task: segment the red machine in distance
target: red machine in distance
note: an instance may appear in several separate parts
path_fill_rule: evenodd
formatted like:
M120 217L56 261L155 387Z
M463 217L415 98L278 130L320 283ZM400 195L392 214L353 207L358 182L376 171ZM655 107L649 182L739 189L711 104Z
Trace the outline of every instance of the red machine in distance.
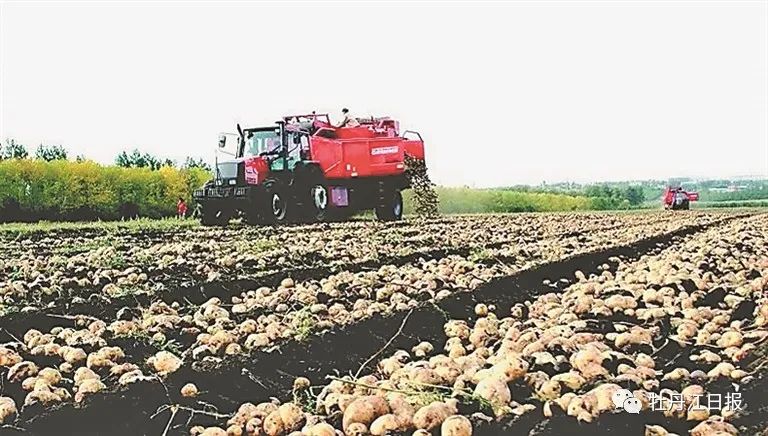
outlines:
M662 196L662 201L665 209L678 210L686 210L690 209L690 202L694 201L698 201L700 195L696 192L688 192L683 190L682 187L675 187L667 186Z
M357 118L358 127L333 127L327 114L289 115L270 126L241 129L238 124L237 147L232 160L217 162L213 179L194 192L194 198L202 207L202 222L207 225L224 225L233 217L242 213L250 223L278 223L288 221L322 221L347 217L361 210L374 209L377 217L383 220L396 220L402 218L402 200L401 191L409 186L410 182L405 172L405 156L424 160L424 144L420 134L410 131L400 132L398 122L388 117ZM219 147L224 148L227 143L227 134L220 136Z

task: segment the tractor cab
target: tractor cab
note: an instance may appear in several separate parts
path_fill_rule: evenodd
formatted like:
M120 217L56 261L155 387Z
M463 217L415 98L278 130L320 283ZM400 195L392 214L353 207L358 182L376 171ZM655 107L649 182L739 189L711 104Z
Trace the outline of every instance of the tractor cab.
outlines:
M238 124L238 134L224 133L219 136L219 147L223 154L230 155L232 159L221 160L217 159L215 179L215 186L234 186L253 185L261 183L270 172L280 172L286 169L293 170L297 163L305 158L303 151L309 149L309 139L307 133L287 131L282 122L278 122L276 126L260 127L242 129Z
M271 127L267 128L257 128L244 130L244 137L242 141L241 149L238 154L245 159L263 158L271 171L281 171L287 167L290 171L295 167L296 163L302 160L301 152L302 141L308 149L308 139L306 135L302 136L286 131L286 145L282 142L279 128Z

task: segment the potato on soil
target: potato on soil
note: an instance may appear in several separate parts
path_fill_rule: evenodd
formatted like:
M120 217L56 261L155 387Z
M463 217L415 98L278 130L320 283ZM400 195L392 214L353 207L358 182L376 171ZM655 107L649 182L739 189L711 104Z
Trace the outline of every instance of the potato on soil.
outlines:
M26 395L24 402L24 407L28 407L37 404L41 404L44 406L46 406L62 402L63 398L59 395L49 390L33 390Z
M268 436L278 436L283 434L286 432L285 425L282 420L279 412L276 410L268 415L263 422L264 433Z
M369 434L369 431L366 425L362 423L356 422L349 425L348 428L343 433L347 436L363 436Z
M450 416L457 412L455 405L449 404L445 402L436 401L419 409L415 414L413 419L413 423L416 428L430 431L442 425L443 422Z
M180 368L182 364L182 360L172 353L167 351L161 351L148 359L147 363L160 375L166 375L174 372Z
M692 436L729 435L737 436L738 432L737 429L731 424L720 420L710 419L711 420L704 421L697 425L690 431L690 435Z
M311 385L311 384L310 380L305 377L296 377L298 378L294 379L293 386L293 390L296 391L300 391L308 389Z
M666 436L671 434L663 427L659 425L646 425L645 428L645 436Z
M10 423L18 413L16 405L13 399L9 397L2 396L0 399L0 424Z
M180 392L183 397L189 398L193 398L197 396L199 392L198 393L198 389L196 385L192 383L187 383L181 388Z
M17 352L12 349L6 347L0 346L0 367L9 367L15 365L23 360L21 356Z
M336 436L336 431L333 426L327 423L319 423L312 426L304 430L303 433L307 436Z
M503 406L509 404L512 398L510 389L506 382L498 376L490 376L483 379L477 384L473 394L478 396L497 406Z
M304 425L305 419L304 413L299 407L292 403L286 403L278 406L278 412L283 423L285 430L289 432L294 431L300 428Z
M83 401L86 397L92 394L101 391L107 387L99 380L95 379L87 379L80 384L77 389L75 396L75 401L79 403Z
M89 368L85 367L80 367L75 371L74 378L74 385L78 386L85 381L90 379L94 379L99 380L101 377Z
M360 423L367 427L377 418L390 412L389 406L384 398L374 395L370 395L357 398L344 408L342 423L342 427L346 433L349 426L355 423Z
M30 361L22 361L10 367L8 371L7 377L9 381L14 382L19 382L29 377L37 375L38 371L38 367L34 362Z
M61 373L57 370L53 368L44 368L37 373L37 378L45 381L49 386L54 386L60 383L62 379Z
M403 431L408 427L402 418L393 414L386 414L381 416L380 416L373 421L370 426L370 434L377 436L383 436L395 432Z
M140 369L136 369L127 372L121 375L118 380L118 384L124 386L139 382L147 381L152 379L155 377L145 376Z
M441 426L441 436L471 436L473 428L469 419L461 415L452 415L444 420Z

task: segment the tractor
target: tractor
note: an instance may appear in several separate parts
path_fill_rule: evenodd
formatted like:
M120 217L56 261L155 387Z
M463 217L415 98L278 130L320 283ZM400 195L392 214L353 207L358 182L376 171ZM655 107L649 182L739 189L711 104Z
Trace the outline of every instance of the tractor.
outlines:
M200 206L201 222L205 225L225 225L234 217L241 216L250 224L280 224L288 222L319 222L345 219L360 211L373 209L378 220L392 221L401 219L403 212L402 190L410 187L410 180L406 172L406 157L424 160L424 143L420 134L413 131L399 132L399 122L388 117L359 118L355 127L333 127L328 114L286 115L272 126L242 128L238 123L236 133L224 133L219 136L219 150L231 158L220 161L217 154L213 177L202 187L193 192L194 199ZM234 148L234 153L223 151Z
M690 202L698 201L699 195L697 192L690 192L686 191L681 187L675 187L667 186L662 196L663 205L665 209L678 210L686 210L690 209Z

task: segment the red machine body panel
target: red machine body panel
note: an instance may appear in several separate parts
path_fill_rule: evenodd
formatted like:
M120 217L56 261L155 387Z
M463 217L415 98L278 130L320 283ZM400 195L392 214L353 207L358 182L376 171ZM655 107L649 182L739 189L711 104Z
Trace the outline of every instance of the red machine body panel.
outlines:
M266 178L269 172L269 167L264 157L257 156L244 159L245 175L245 180L246 184L257 185L262 183Z
M371 177L393 176L402 174L405 169L404 159L406 154L419 159L424 159L424 142L420 139L407 139L399 135L397 122L386 118L382 119L371 119L368 123L364 121L359 127L339 128L323 125L310 139L310 151L313 161L317 161L327 179L341 179Z
M674 200L675 193L671 188L667 187L664 192L662 199L664 205L670 205L672 204Z

